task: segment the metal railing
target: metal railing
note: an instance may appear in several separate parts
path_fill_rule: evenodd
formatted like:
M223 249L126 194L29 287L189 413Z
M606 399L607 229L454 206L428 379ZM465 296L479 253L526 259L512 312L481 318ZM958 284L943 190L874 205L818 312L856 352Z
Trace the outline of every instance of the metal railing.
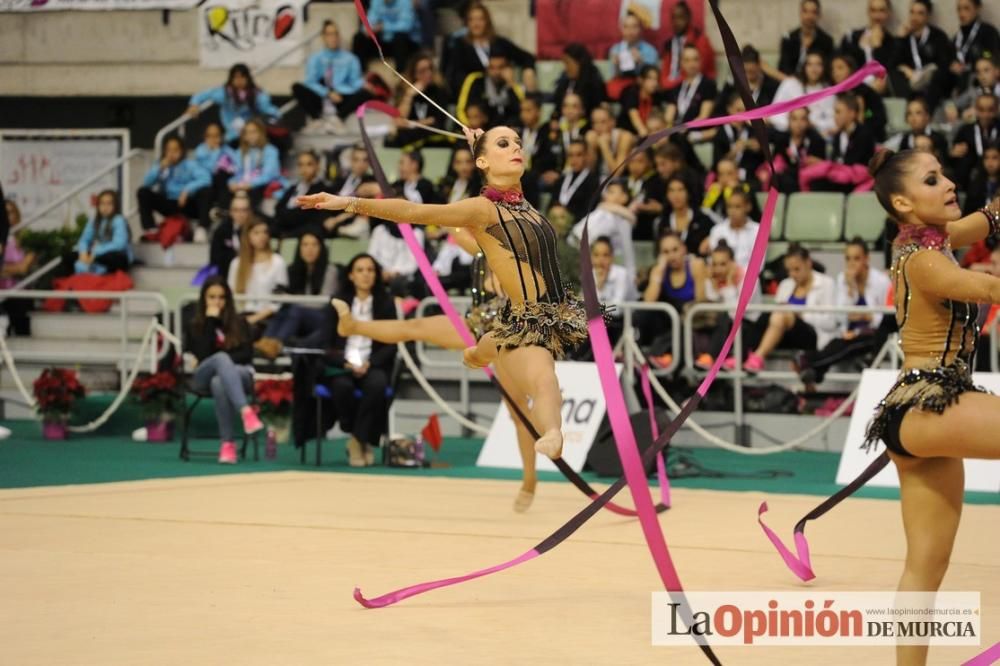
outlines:
M299 42L286 49L258 68L252 71L253 76L256 77L276 67L283 59L299 50L308 46L317 37L321 34L322 30L316 30L306 36ZM184 127L188 121L197 117L189 115L186 112L157 131L154 141L154 155L160 156L162 149L162 144L168 134L176 129L183 137ZM210 100L199 105L199 115L213 105ZM280 108L281 116L296 105L291 101Z
M328 304L330 300L328 296L316 295L309 296L305 295L277 294L269 295L264 298L254 295L234 294L233 298L237 304L249 301L259 301L263 300L281 304L317 305ZM183 318L183 309L189 304L197 302L199 298L199 291L193 289L191 293L181 295L176 302L173 314L173 332L183 345L185 322Z
M12 345L11 354L13 359L31 362L68 362L95 365L104 365L109 364L117 366L123 382L130 366L130 362L134 362L136 355L130 348L129 323L129 303L140 301L153 302L158 306L156 314L165 323L169 314L169 308L166 300L161 293L154 292L132 291L76 291L54 290L10 289L2 292L4 298L46 299L51 298L63 300L93 299L118 301L120 305L118 316L121 325L118 350L105 352L92 350L82 356L81 352L72 350L72 340L67 340L67 351L43 350L39 351L19 350L16 344ZM158 352L158 358L162 358L167 351L166 346Z

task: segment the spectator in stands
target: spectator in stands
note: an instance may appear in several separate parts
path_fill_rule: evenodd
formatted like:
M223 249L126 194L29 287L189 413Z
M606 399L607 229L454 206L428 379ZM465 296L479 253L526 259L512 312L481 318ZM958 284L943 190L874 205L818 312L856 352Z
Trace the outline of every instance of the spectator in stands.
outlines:
M433 183L423 176L424 161L423 156L418 150L410 152L405 152L400 155L398 166L399 179L392 184L397 195L415 203L436 203L440 202L440 197Z
M685 76L681 64L683 48L687 45L694 45L700 55L701 75L713 81L716 77L715 52L703 30L693 25L691 8L685 0L679 0L671 10L672 37L665 42L660 70L661 85L664 90L670 90L681 84Z
M728 159L736 163L740 180L747 181L755 181L758 168L764 163L763 153L759 142L752 134L748 123L741 121L725 124L718 128L712 141L713 150L712 155L712 165L713 171L721 159ZM732 115L746 111L743 101L737 92L733 91L732 95L726 102L726 115Z
M700 51L693 44L684 45L681 55L682 82L667 93L666 122L668 126L711 117L714 101L717 95L717 90L714 80L703 75Z
M258 88L246 64L238 63L230 68L226 85L207 89L192 96L187 113L191 117L198 116L200 104L211 101L218 106L220 117L225 130L225 141L233 146L238 142L245 124L253 118L263 117L276 121L281 112L272 102L267 92Z
M211 174L201 166L197 160L186 158L183 141L178 136L170 136L164 141L159 163L152 166L145 176L143 184L136 192L142 228L147 232L155 232L157 226L153 212L166 216L181 214L198 220L195 242L207 241L207 230L211 223L209 212L212 206L213 194Z
M525 197L538 208L537 194L543 182L548 186L558 180L558 168L557 157L553 150L552 138L547 125L543 123L541 112L541 99L537 93L528 93L521 104L518 132L522 142L522 151L525 161L525 173L523 178Z
M708 187L702 201L702 207L712 212L720 218L726 214L728 199L732 192L742 190L748 193L752 190L749 185L740 179L739 168L735 160L724 158L717 163L714 173L714 179ZM737 247L731 244L734 249Z
M916 136L929 136L934 145L935 151L947 161L948 152L948 142L943 134L931 129L930 123L931 119L929 105L923 96L916 96L907 102L905 118L910 130L890 140L888 147L896 146L896 150L906 150L916 148Z
M862 357L879 350L873 347L883 315L879 312L838 315L838 334L820 349L813 351L803 351L796 354L795 365L802 381L811 393L816 385L822 382L826 373L832 366L850 359ZM841 306L862 306L879 307L886 302L891 282L886 274L870 267L868 246L863 239L856 237L848 241L844 249L845 269L836 277L835 290L835 304Z
M850 91L858 97L860 103L859 116L859 121L868 128L876 142L880 143L886 141L887 114L881 93L872 88L869 83L876 80L871 77ZM844 81L857 70L857 64L852 56L844 54L838 54L831 60L831 74L833 83L838 84Z
M333 378L331 388L335 409L342 431L351 434L347 445L350 466L358 467L374 464L374 451L387 428L388 406L388 392L397 345L382 343L362 336L352 335L346 338L336 335L328 355L330 364L347 371ZM396 309L390 294L383 284L382 275L386 272L370 254L359 254L352 259L347 268L347 281L338 297L348 303L355 321L396 319ZM336 330L336 313L332 329ZM382 229L397 225L382 225Z
M954 57L950 65L950 71L959 89L967 87L974 73L973 68L978 59L984 55L991 55L995 58L1000 51L1000 34L996 27L982 19L982 0L959 0L955 3L960 26L953 39Z
M938 103L948 98L953 82L950 66L955 56L953 45L943 30L929 23L934 5L930 0L912 0L909 11L909 19L900 32L900 43L896 50L897 56L893 66L889 71L889 81L895 96L908 97L914 92L924 92L932 113Z
M609 98L613 100L619 99L621 91L633 82L641 69L645 65L656 65L659 57L655 47L642 39L641 34L643 27L642 21L636 14L629 12L622 19L621 31L622 40L611 46L608 53L608 58L613 68L613 77L608 83Z
M322 35L324 49L311 55L307 61L303 82L293 84L292 93L306 114L319 121L313 126L317 129L338 133L344 131L342 119L371 97L371 93L363 78L361 64L357 56L342 49L339 28L333 20L323 22Z
M232 160L234 164L234 172L229 180L220 205L228 206L231 197L237 192L246 192L254 209L259 210L269 186L280 183L281 179L280 161L278 149L267 141L266 129L262 121L252 118L245 124L241 133L239 147L232 152Z
M514 72L503 53L490 53L486 72L474 71L468 75L462 85L456 106L457 118L467 124L465 109L469 101L476 101L485 105L489 115L488 125L516 125L519 118L520 101L524 94L514 79Z
M975 171L967 192L964 208L967 215L985 206L1000 195L1000 143L994 142L985 146L980 168Z
M421 278L418 274L418 266L397 225L383 223L377 225L371 232L367 253L378 262L381 272L381 282L387 285L395 297L421 297L425 289ZM414 228L413 230L418 242L424 246L425 238L424 229Z
M558 169L564 170L569 146L572 141L584 140L590 127L587 121L586 111L581 97L574 93L569 93L563 98L560 116L550 121L549 136ZM554 181L550 173L547 178L543 178L550 187Z
M70 256L76 273L90 273L101 275L118 271L126 271L134 260L129 227L127 222L121 212L120 200L117 191L105 190L98 195L95 214L86 224L76 246L76 252Z
M9 235L2 249L2 262L0 262L0 290L11 289L19 282L28 276L35 263L36 255L33 251L25 251L21 248L16 235ZM6 298L0 302L0 320L4 314L7 318L7 326L0 328L0 337L10 334L21 336L30 336L30 319L28 315L33 302L29 299ZM13 200L5 200L4 205L9 227L15 227L21 223L20 209Z
M649 272L649 279L642 296L643 302L662 302L672 306L681 316L689 304L705 301L704 286L707 273L704 261L697 257L689 256L684 243L676 232L667 229L657 241L657 260ZM670 320L660 313L653 312L638 318L637 326L640 330L640 338L650 342L651 362L660 367L670 366L674 354L680 353L680 349L663 352L662 344L658 345L655 338L650 339L649 331L669 331L671 327Z
M445 114L418 94L412 86L400 85L397 90L396 105L400 114L391 129L391 134L386 140L386 145L415 149L431 144L442 144L448 141L446 137L410 126L413 123L437 129L445 129L450 121ZM451 93L444 86L436 69L433 57L428 51L420 51L408 61L405 76L413 85L444 108L451 101Z
M288 288L288 276L287 267L282 257L271 249L271 238L267 223L260 219L252 221L242 227L239 256L229 264L227 281L234 294L247 296L240 309L254 332L254 339L259 338L264 329L265 321L278 311L279 305L267 299L281 288Z
M635 206L638 217L637 227L634 234L634 239L651 240L656 237L655 220L663 212L667 197L667 183L673 176L678 175L684 179L695 201L700 201L702 197L700 183L704 179L686 164L683 153L675 144L667 143L656 148L654 155L655 173L645 181L643 200Z
M460 90L463 83L471 72L486 72L491 54L498 54L506 56L508 62L519 68L525 89L532 91L537 90L537 81L535 73L535 59L532 54L520 48L506 38L496 34L489 11L482 2L473 2L465 11L465 31L450 38L445 46L442 58L442 67L448 85L452 91Z
M780 82L764 72L759 51L752 46L748 45L742 48L741 54L749 86L756 106L765 106L771 104ZM715 115L721 115L726 107L726 100L730 99L731 95L738 92L733 82L731 81L721 87L714 108Z
M733 250L724 241L720 241L711 251L707 277L705 283L705 298L707 302L728 304L735 309L742 286L745 269L735 261ZM700 353L693 364L697 367L706 371L711 367L716 357L720 354L733 323L729 313L721 312L716 314L706 352ZM746 350L755 348L759 344L763 330L758 324L761 314L757 311L746 311L740 329L741 349ZM749 302L757 305L762 301L759 280L752 285L753 292Z
M347 173L336 176L332 182L330 191L342 196L354 196L372 198L379 195L379 189L371 174L367 152L362 144L356 144L350 148L350 167ZM369 222L367 217L342 211L325 219L323 225L328 237L349 237L353 238L366 237L369 232Z
M7 244L10 231L13 225L8 217L8 207L5 206L0 212L0 250ZM0 184L0 198L6 202L3 192L2 184Z
M944 110L944 119L949 123L957 123L960 119L970 122L975 120L975 102L981 93L991 93L1000 99L1000 68L994 60L998 56L982 56L975 63L975 78L966 89L945 103Z
M304 210L297 204L297 197L331 190L331 185L322 177L319 155L313 150L304 150L297 155L298 180L285 189L276 206L272 229L272 233L279 238L299 235L302 230L323 225L328 216L327 212L315 210Z
M975 103L976 120L961 127L955 136L950 154L956 169L957 182L963 184L968 183L974 169L981 162L986 145L1000 140L1000 118L998 118L998 98L991 93L981 93Z
M628 301L636 300L634 277L630 279L625 268L614 263L614 251L612 242L607 236L600 236L591 242L591 261L594 279L599 301L607 306L619 306L611 310L611 319L607 325L610 339L613 345L619 340L624 327L621 305Z
M584 110L580 112L583 117L606 100L606 88L601 74L586 47L578 43L569 43L563 50L562 60L564 71L557 81L554 97L555 109L553 116L556 120L564 110L564 98L571 93L578 96Z
M486 129L488 124L489 117L487 108L485 103L481 101L469 101L465 108L466 124L468 128L473 130L480 129Z
M617 179L610 182L602 192L601 203L587 216L588 236L592 238L605 237L612 242L615 254L622 257L629 281L634 282L636 274L635 254L632 238L632 229L635 223L635 215L628 207L630 199L625 182ZM579 247L583 231L584 221L578 218L577 222L570 233L568 239L574 247Z
M263 337L255 344L255 348L269 358L276 358L285 346L319 349L327 348L332 330L330 324L331 309L328 301L318 304L283 304L267 322ZM286 294L333 297L338 291L338 273L336 265L330 262L327 248L319 231L309 229L300 235L294 261L288 270L288 284Z
M185 350L193 355L197 361L192 378L194 386L200 391L212 393L221 442L219 457L219 463L236 464L237 451L234 439L233 421L237 413L241 416L244 433L252 434L262 430L263 426L249 400L253 387L251 332L245 320L237 314L230 288L223 278L216 276L208 279L202 286L196 311L189 325L185 341Z
M760 344L748 354L744 367L747 372L756 373L761 371L769 354L779 348L801 351L812 351L824 346L836 335L838 328L838 318L834 314L809 312L800 315L793 312L773 312L764 314L761 324L764 330ZM788 276L779 285L775 299L776 303L803 306L830 306L836 303L834 280L814 270L808 250L797 243L791 243L784 260ZM736 365L727 360L727 370Z
M809 123L809 109L799 108L789 112L788 132L780 133L775 142L775 174L777 187L781 192L790 193L799 191L799 175L801 168L826 160L826 143L822 136Z
M644 65L639 71L639 75L634 84L626 88L622 92L620 100L620 111L618 119L618 127L634 132L641 138L645 138L650 132L646 123L651 115L665 104L665 96L659 85L659 70L653 65Z
M851 92L837 94L835 105L835 118L838 132L834 135L831 158L800 168L799 173L799 190L805 192L813 190L843 192L870 191L874 181L868 171L867 165L875 153L876 143L869 129L859 122L860 108L859 98Z
M231 151L223 144L223 127L218 123L213 121L206 125L203 134L203 141L196 147L194 157L198 164L212 176L212 202L220 199L221 193L226 187L234 169Z
M815 92L829 86L828 61L820 51L811 51L806 55L804 63L795 76L786 77L781 83L775 95L774 102L785 102L809 93ZM834 102L832 97L826 97L809 105L811 125L824 137L830 136L835 130L834 113ZM783 132L788 130L788 113L773 115L768 120L774 129Z
M897 39L890 31L889 26L892 16L891 0L868 0L867 9L868 23L865 27L856 29L845 35L841 43L840 49L843 54L850 55L858 66L875 60L880 63L888 70L894 63L896 49L898 48ZM869 82L872 88L880 94L885 93L887 78L875 78Z
M713 226L709 235L709 246L715 248L723 240L732 250L737 264L744 266L748 265L759 226L757 222L751 220L749 216L752 208L751 194L741 187L737 187L732 189L726 201L726 209L728 216L722 223Z
M372 0L368 9L368 19L385 55L393 59L397 68L403 67L408 60L408 56L417 50L420 39L420 28L412 0ZM378 58L378 50L375 44L364 30L359 30L354 39L354 50L365 66L372 60Z
M777 71L764 63L765 72L779 80L796 77L805 65L808 54L812 52L819 53L825 62L833 56L834 46L832 37L817 25L821 18L821 6L819 0L801 0L799 11L800 27L782 36L779 51L779 62Z
M241 232L253 217L252 209L248 197L245 192L239 192L233 197L228 210L228 214L219 225L213 234L210 249L210 264L215 270L216 275L227 276L230 264L236 257L239 251Z
M603 178L626 159L631 152L636 142L636 136L627 130L615 127L614 117L608 107L602 105L591 112L591 129L586 133L585 138L588 148L588 160L590 168Z
M463 248L451 234L446 234L442 228L438 236L445 236L440 243L432 266L445 288L464 291L472 285L472 265L475 257ZM448 172L440 184L440 197L443 202L452 203L478 195L482 185L479 173L475 166L472 152L468 145L459 145L454 151ZM432 228L427 228L429 238Z
M669 207L657 230L657 236L668 230L675 232L686 246L689 255L707 257L710 248L709 237L715 224L713 219L701 208L692 208L692 196L686 180L677 174L667 179L666 197Z
M458 145L452 154L448 172L441 181L439 199L448 203L452 203L478 195L482 187L482 182L478 171L475 166L471 150L468 145Z
M654 177L656 173L652 165L651 153L648 149L633 155L626 165L625 183L631 199L630 209L636 216L636 225L633 230L633 240L651 240L653 236L653 223L658 213L647 212L646 201L648 196L647 185ZM657 211L662 211L662 204L658 205Z
M554 186L554 198L553 205L557 203L568 210L578 222L589 212L590 203L599 185L597 174L587 167L587 149L585 141L578 137L569 141L566 153L566 165L561 176Z

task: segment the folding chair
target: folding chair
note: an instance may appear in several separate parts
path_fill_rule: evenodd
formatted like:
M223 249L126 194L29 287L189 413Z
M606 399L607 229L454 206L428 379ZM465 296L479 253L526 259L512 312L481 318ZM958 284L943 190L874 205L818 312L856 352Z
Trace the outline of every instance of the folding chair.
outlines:
M218 457L218 451L193 451L189 446L191 416L195 409L203 399L213 399L209 389L199 390L194 384L192 378L187 377L184 382L184 390L180 412L180 433L181 437L180 458L188 462L192 456L203 457ZM249 441L253 439L253 457L254 461L259 461L259 436L262 430L250 435L244 432L242 438L242 444L239 454L240 459L245 459ZM195 400L188 405L187 395L193 395Z

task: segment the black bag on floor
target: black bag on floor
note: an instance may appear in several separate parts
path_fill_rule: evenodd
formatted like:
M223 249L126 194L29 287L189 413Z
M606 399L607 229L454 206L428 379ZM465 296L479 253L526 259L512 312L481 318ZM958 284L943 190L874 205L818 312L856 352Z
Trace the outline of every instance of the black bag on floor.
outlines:
M614 477L620 477L623 472L608 418L606 415L595 437L595 441L587 456L585 468L595 472L601 476ZM653 442L648 412L644 411L629 416L641 456ZM669 414L666 410L657 409L655 413L658 426L661 434L671 420ZM651 474L655 469L655 457L645 468L646 475ZM664 456L669 449L669 445L664 450Z

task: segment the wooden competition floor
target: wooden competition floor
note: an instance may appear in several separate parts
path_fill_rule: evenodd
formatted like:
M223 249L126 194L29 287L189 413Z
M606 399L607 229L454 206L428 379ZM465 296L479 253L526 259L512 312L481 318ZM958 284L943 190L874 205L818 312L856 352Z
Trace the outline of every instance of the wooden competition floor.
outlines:
M650 595L659 582L636 523L610 514L600 515L562 547L512 571L418 597L384 610L362 610L350 596L356 583L371 597L419 581L459 574L513 557L529 548L581 506L583 499L568 483L543 483L532 511L520 516L509 509L517 484L507 481L298 472L280 472L0 490L0 661L6 664L597 664L706 664L696 647L650 647ZM681 489L674 492L675 508L661 518L684 583L689 590L799 589L754 522L760 494ZM897 501L859 499L850 501L810 530L819 589L849 590L892 589L900 570L903 543ZM983 592L984 647L1000 640L1000 558L994 549L1000 506L967 506L946 589ZM730 648L717 651L725 664L891 664L891 648ZM785 534L816 497L772 496L770 522ZM954 665L984 648L937 648L929 663Z

